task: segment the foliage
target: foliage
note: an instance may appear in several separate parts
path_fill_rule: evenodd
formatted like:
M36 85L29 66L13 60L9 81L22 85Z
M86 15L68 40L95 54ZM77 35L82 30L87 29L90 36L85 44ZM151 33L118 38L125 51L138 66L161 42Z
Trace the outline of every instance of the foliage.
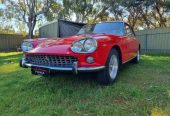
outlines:
M33 37L33 33L35 26L37 22L37 21L41 19L41 15L46 12L47 12L51 4L51 1L49 0L19 0L15 1L11 0L7 0L5 3L6 6L8 10L6 10L6 15L8 19L14 18L27 24L27 26L29 30L29 38L32 38Z
M11 25L10 22L16 22L13 27L16 29L21 30L21 28L24 30L28 30L23 26L26 24L29 30L30 37L32 37L35 26L38 23L42 23L38 25L42 25L44 21L52 21L58 19L62 19L79 22L90 23L101 22L99 21L121 20L127 22L136 30L140 28L145 29L155 28L160 27L166 27L170 26L168 21L170 17L168 14L169 13L170 3L168 0L8 0L4 1L1 2L6 6L5 10L0 7L0 23L3 27Z
M123 0L119 0L115 2L115 5L112 5L109 9L110 12L113 13L116 20L124 20L128 22L132 27L132 28L137 29L138 27L149 28L164 27L168 26L166 24L168 16L166 15L165 14L165 9L168 9L163 4L163 0L129 0L127 1ZM113 0L109 0L111 1Z
M94 11L95 13L94 5L96 1L97 0L80 0L82 1L78 0L63 0L63 5L64 9L66 12L66 14L68 14L72 15L74 12L74 14L76 17L76 22L83 22L92 14L93 14Z
M48 12L45 13L45 15L48 21L52 21L56 19L61 19L65 16L67 15L67 14L63 12L63 8L61 3L55 1L51 1L51 7L50 7Z
M0 28L0 34L15 34L15 31L11 25L7 25L9 26L1 27Z

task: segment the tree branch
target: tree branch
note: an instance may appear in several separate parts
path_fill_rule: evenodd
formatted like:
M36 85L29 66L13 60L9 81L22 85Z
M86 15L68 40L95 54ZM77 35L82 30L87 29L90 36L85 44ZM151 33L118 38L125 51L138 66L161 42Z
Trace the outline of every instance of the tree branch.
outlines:
M46 2L48 2L45 4L48 4L44 7L43 7L41 11L37 12L34 14L35 16L48 12L49 9L51 5L51 1L47 0Z

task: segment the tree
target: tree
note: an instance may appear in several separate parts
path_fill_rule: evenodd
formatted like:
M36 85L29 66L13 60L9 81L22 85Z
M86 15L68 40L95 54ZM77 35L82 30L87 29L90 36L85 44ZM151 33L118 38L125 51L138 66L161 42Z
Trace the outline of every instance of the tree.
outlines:
M151 28L162 27L166 27L167 18L165 14L166 8L163 4L164 4L164 0L141 0L142 4L142 6L140 8L141 17L149 29Z
M48 12L45 13L45 18L46 16L47 21L52 21L56 19L68 19L66 17L68 16L63 9L63 8L62 4L58 2L55 0L51 2L51 7L50 7Z
M123 9L119 7L123 4L121 4L121 0L103 0L103 2L105 5L105 6L109 12L109 14L115 15L114 16L114 20L123 20L124 14Z
M166 0L164 0L162 3L165 7L167 11L170 10L170 1Z
M162 0L156 0L154 4L153 8L156 12L158 15L158 19L159 27L166 27L166 23L165 25L166 21L166 18L164 16L165 12L165 8L162 3L164 1ZM157 16L155 15L154 15L155 17Z
M1 18L3 17L3 12L1 8L0 10L0 17L1 21L0 19L0 24L3 22Z
M49 9L51 5L51 0L14 0L16 1L12 0L8 0L4 3L6 4L8 10L7 10L6 14L8 17L9 18L14 18L25 23L26 23L27 26L29 30L29 38L32 38L33 36L33 32L36 24L38 20L40 20L42 15L47 12L48 12Z
M7 25L9 26L1 26L0 29L0 34L15 34L16 33L14 29L11 25Z
M141 2L137 0L126 0L128 1L121 0L120 4L123 8L122 7L123 11L127 14L127 21L131 26L134 30L135 29L138 27L136 25L139 19L140 15L140 11L139 7L141 6Z
M110 6L110 4L108 4L108 0L99 0L98 3L98 5L97 3L92 17L93 18L93 22L91 23L94 23L98 20L103 21L103 18L107 19L109 16L108 9Z
M76 17L74 18L76 18L76 22L85 22L92 13L93 15L94 6L97 0L80 0L82 1L78 0L63 0L63 5L65 13L69 15L73 15L73 13Z

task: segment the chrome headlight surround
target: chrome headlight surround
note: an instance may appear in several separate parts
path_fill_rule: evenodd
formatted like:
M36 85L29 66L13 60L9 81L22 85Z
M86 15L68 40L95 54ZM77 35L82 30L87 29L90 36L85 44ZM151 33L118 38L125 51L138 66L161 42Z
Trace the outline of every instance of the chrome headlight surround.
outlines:
M71 46L71 50L75 53L93 53L97 48L97 41L95 39L91 38L85 38L74 42Z
M21 48L23 52L29 51L33 49L33 46L31 42L24 41L21 45Z

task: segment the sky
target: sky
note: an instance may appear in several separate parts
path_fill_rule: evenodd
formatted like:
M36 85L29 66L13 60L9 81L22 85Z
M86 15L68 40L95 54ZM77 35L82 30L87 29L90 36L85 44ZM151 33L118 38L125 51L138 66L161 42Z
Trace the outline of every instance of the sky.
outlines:
M3 9L5 8L5 5L0 3L0 8Z

